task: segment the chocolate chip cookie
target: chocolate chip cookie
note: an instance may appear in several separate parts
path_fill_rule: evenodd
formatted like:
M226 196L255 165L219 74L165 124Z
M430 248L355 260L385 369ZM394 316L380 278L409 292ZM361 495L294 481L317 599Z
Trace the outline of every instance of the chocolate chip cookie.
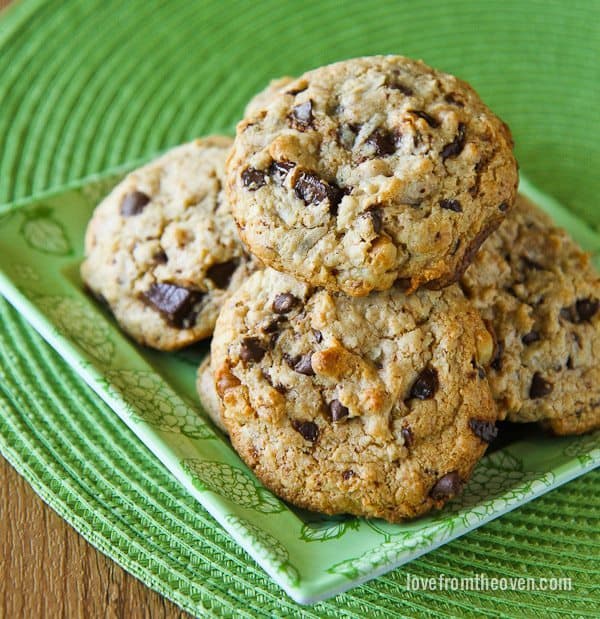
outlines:
M286 500L303 508L331 514L347 513L396 521L417 516L444 504L459 492L495 434L496 411L483 368L492 356L493 340L480 318L456 285L440 291L422 290L408 296L397 288L358 298L313 287L272 269L256 272L225 304L217 321L211 351L215 386L222 403L221 416L236 450L267 487Z
M81 269L82 278L91 291L108 305L123 329L140 343L164 350L178 349L211 335L219 309L232 288L236 288L249 274L253 264L242 248L223 187L224 164L232 142L230 138L217 136L200 140L175 148L158 159L128 175L97 207L87 229L85 244L86 257Z
M590 263L589 257L569 237L566 232L554 226L548 216L524 197L519 196L516 206L502 226L485 243L461 281L462 288L495 332L496 348L489 372L489 380L501 417L517 422L539 421L556 434L578 434L600 427L600 277Z
M516 195L517 171L509 128L485 106L470 85L452 76L433 70L424 64L398 56L380 56L350 60L319 68L273 90L261 101L251 105L247 116L238 126L234 147L227 163L227 191L245 244L267 264L310 283L356 296L390 288L397 281L412 291L421 286L439 289L458 279L485 238L498 226L512 206Z

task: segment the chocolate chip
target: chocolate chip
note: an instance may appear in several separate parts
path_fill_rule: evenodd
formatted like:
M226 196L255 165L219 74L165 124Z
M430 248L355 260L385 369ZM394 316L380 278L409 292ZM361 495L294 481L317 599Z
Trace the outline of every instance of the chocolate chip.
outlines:
M207 271L207 276L214 284L218 289L225 289L229 286L231 278L238 266L239 260L233 259L226 262L212 265Z
M383 218L383 210L379 207L369 209L366 214L369 218L370 217L374 233L377 234L381 233Z
M335 399L330 402L329 406L329 410L331 415L332 421L336 422L341 420L348 416L350 410L342 404L338 399Z
M284 182L290 170L291 170L295 167L295 163L287 161L273 161L269 168L269 173L275 183L282 186Z
M388 87L399 91L406 96L410 96L413 95L413 90L409 87L401 82L397 81L393 81L395 82L388 84Z
M353 470L349 469L343 471L342 476L343 480L347 481L356 475Z
M561 309L560 316L564 319L575 324L579 324L585 322L589 322L597 312L600 306L600 300L589 298L587 299L581 299L572 305Z
M264 172L251 167L247 167L241 174L242 181L245 187L251 191L255 191L260 188L266 184L266 176Z
M366 140L366 143L373 147L375 156L380 157L385 157L394 153L396 149L395 137L394 134L385 129L375 129Z
M411 113L425 120L430 127L434 128L438 128L440 124L437 120L425 112L421 110L407 110Z
M444 209L450 210L456 212L462 212L462 208L461 204L458 200L454 199L442 199L439 203L440 207Z
M486 373L484 368L480 366L478 366L477 370L479 379L483 379L482 380L486 377Z
M411 286L412 282L411 278L407 278L401 277L396 279L393 285L401 291L407 291Z
M571 370L574 369L574 365L573 361L572 356L569 356L566 363L566 367Z
M303 200L306 205L313 204L318 204L324 201L329 201L330 207L330 213L333 215L337 213L337 208L344 194L344 192L336 185L332 183L328 183L312 172L302 171L298 176L294 185L295 192L298 197Z
M150 196L140 191L136 190L125 195L122 200L120 210L121 215L125 217L134 216L140 214L151 200Z
M312 112L313 106L312 100L309 100L294 107L289 117L291 122L292 127L300 131L304 131L311 126L314 119Z
M300 374L308 376L314 376L315 373L312 367L311 361L312 353L308 353L299 357L295 363L293 367L294 371Z
M528 345L529 345L540 340L541 338L540 334L537 331L533 330L532 331L522 336L521 340L522 340L523 344Z
M529 397L533 399L537 399L548 395L552 392L553 388L553 384L545 380L539 372L536 372L533 376L531 384L529 393Z
M469 419L469 426L473 433L485 442L489 443L497 437L498 431L494 423L486 420L474 419Z
M197 306L204 295L204 293L168 283L154 283L150 287L142 296L147 303L159 311L168 323L177 328L189 328L193 323L197 314Z
M416 398L416 399L425 400L433 397L438 388L438 378L437 371L433 368L427 367L419 375L411 387L409 399Z
M404 445L408 448L409 448L413 445L414 439L411 429L408 427L401 429L401 437L402 435L404 441Z
M430 495L434 500L447 499L453 497L460 491L462 484L458 472L454 471L445 475L439 479L430 491Z
M508 210L509 206L507 202L502 202L498 207L498 208L501 212L505 212Z
M317 343L321 343L323 341L323 337L321 331L313 329L313 334Z
M166 264L168 260L167 254L164 250L160 249L160 250L156 252L153 256L153 260L155 264Z
M286 293L280 293L276 295L274 300L272 306L273 311L277 314L285 314L292 310L300 301L297 297L292 294L288 292Z
M251 361L260 362L266 353L266 351L260 339L256 337L248 337L243 340L241 344L239 356L242 361L247 362Z
M313 443L317 441L319 436L319 429L317 424L311 421L298 421L294 420L292 424L295 430L301 434L304 439Z
M464 123L459 123L458 127L458 131L452 142L444 146L441 152L442 157L444 160L448 158L455 157L461 153L464 147L466 138L466 127Z
M600 306L600 302L596 299L581 299L576 302L576 311L580 322L590 321L597 312Z

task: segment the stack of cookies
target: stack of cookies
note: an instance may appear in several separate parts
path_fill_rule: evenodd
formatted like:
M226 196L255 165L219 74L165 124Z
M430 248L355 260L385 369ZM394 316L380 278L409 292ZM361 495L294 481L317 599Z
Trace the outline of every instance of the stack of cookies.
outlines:
M203 406L229 435L233 447L267 487L291 504L329 514L346 513L397 521L439 508L459 493L497 432L496 421L539 422L556 434L580 433L600 428L600 279L585 254L535 206L516 194L518 177L510 132L467 83L401 56L358 58L317 69L297 79L278 79L249 103L235 139L213 137L182 146L130 175L99 205L89 226L82 275L89 289L110 307L123 329L142 344L171 351L213 334L211 357L199 368L198 385Z

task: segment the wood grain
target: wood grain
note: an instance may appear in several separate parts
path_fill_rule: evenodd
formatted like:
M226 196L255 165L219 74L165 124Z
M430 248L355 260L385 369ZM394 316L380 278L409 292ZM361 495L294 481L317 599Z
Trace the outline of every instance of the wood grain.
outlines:
M0 456L0 618L15 619L61 618L152 619L182 619L191 617L131 576L112 561L97 551L38 497L22 477Z

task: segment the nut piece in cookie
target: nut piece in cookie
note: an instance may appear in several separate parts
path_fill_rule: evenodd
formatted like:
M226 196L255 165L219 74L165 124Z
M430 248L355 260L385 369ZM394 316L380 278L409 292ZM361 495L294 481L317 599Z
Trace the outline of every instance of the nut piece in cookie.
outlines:
M85 260L81 267L82 278L93 294L106 302L124 331L140 343L163 350L177 349L210 336L220 307L229 294L247 278L257 263L246 254L239 238L224 189L224 164L232 143L230 138L216 136L195 141L175 148L156 160L130 174L98 205L88 226L85 243Z
M273 269L257 272L226 302L218 319L211 348L211 366L221 407L221 417L236 450L266 486L281 497L303 508L332 514L345 513L394 521L415 517L442 506L460 491L495 434L496 410L483 367L490 360L491 337L480 317L456 285L437 291L420 290L409 296L397 288L359 298L310 286Z
M409 292L421 287L442 288L459 279L486 237L496 229L514 204L517 184L517 170L509 128L486 107L474 90L466 82L401 56L377 56L349 60L313 70L294 80L278 82L256 98L238 127L234 146L227 164L227 192L245 244L266 264L312 284L362 297L371 291L388 289L398 280L404 281Z
M488 374L488 378L502 418L515 422L539 422L556 434L578 434L600 428L600 277L591 264L587 255L537 207L520 195L515 207L501 228L487 240L462 279L461 285L467 296L479 310L495 334L496 342Z

